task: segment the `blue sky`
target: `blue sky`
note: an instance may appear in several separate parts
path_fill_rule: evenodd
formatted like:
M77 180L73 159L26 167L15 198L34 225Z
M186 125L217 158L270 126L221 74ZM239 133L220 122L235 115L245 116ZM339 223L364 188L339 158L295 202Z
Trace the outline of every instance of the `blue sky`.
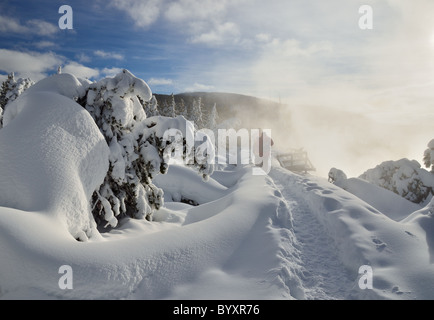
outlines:
M279 82L284 82L289 91L304 81L316 83L330 73L334 75L352 74L360 66L350 61L356 58L353 51L347 55L332 53L341 46L348 46L358 39L367 40L356 24L359 18L357 1L331 1L326 5L320 1L280 1L236 0L185 0L169 1L165 0L53 1L3 1L0 7L0 39L1 47L8 50L7 55L17 51L46 62L39 70L36 65L26 73L36 78L41 78L56 69L55 62L59 62L68 70L90 78L96 78L108 75L117 68L126 68L147 81L158 91L164 93L200 90L238 92L275 98L286 95ZM58 8L64 4L70 5L73 10L73 30L61 30L57 27L59 18ZM0 68L2 74L12 71L25 75L25 70L12 70L16 65L3 61ZM295 79L285 76L284 72L303 73L306 79ZM315 63L319 65L323 74L310 72ZM271 84L267 89L262 87L260 76L265 75L264 81ZM21 67L30 62L23 58L23 63L16 62ZM263 66L267 58L271 67Z
M348 123L348 117L368 117L386 128L384 133L376 132L365 138L370 147L376 144L377 158L388 159L393 155L418 159L427 142L433 138L434 104L434 1L430 0L267 0L141 0L11 1L5 0L0 3L0 81L12 70L19 76L38 80L56 72L58 65L62 66L63 71L94 80L114 74L124 68L148 82L153 92L170 94L191 91L210 91L238 93L279 100L291 106L301 106L297 112L307 106L319 106L341 111L339 118L328 119L324 118L317 131L303 132L304 123L295 123L301 132L296 141L301 146L312 144L307 138L314 139L319 162L321 153L329 152L330 144L346 135L352 137L342 146L354 150L353 142L364 140L369 128L350 133L342 129L327 136L324 132L336 126L336 122ZM60 5L69 4L73 10L73 30L60 30L58 26ZM373 11L373 30L363 30L358 26L362 15L358 9L363 5L370 5ZM365 148L352 153L364 154ZM399 146L400 154L396 153L395 145Z

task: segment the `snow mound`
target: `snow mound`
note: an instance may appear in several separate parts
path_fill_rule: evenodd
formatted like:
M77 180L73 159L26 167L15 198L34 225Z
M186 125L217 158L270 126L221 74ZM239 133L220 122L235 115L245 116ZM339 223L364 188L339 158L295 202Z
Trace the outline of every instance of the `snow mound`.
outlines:
M111 115L121 124L127 128L132 128L137 121L143 121L146 117L145 112L139 100L139 97L143 101L149 101L152 97L152 92L146 82L141 79L135 77L132 73L125 69L114 77L108 77L90 85L87 97L87 105L93 105L100 99L106 101L110 101L113 111ZM98 96L97 92L103 92L103 97Z
M434 193L434 173L421 168L421 164L417 161L404 158L396 161L385 161L375 167L364 172L359 178L363 179L371 183L384 188L390 190L412 202L420 204L423 206L429 203Z
M207 183L203 183L203 179L193 170L179 165L171 164L167 173L163 175L158 175L152 180L156 185L164 190L165 202L178 202L191 200L196 204L202 204L216 200L227 194L227 188L222 185L213 179L209 179Z
M345 179L347 178L340 175L338 179L334 180L334 184L356 196L390 218L396 221L399 221L405 218L415 211L419 210L421 206L410 201L409 201L393 192L386 189L370 183L360 178L353 178Z
M109 149L102 135L88 112L70 98L82 94L82 85L74 76L67 74L58 74L42 80L29 89L7 107L5 113L5 125L0 131L0 177L0 205L21 210L43 213L57 219L75 239L85 240L95 234L95 224L89 208L89 202L93 192L102 183L108 169L108 161Z
M293 174L287 173L286 182L289 188L293 188L297 195L307 203L308 210L313 213L333 240L340 259L345 266L348 273L354 276L359 275L359 268L366 265L371 267L373 271L373 289L360 290L356 281L351 298L362 299L434 299L434 271L432 267L433 239L432 235L433 227L431 209L426 208L410 215L407 219L398 222L391 219L361 199L337 186L329 183L324 178L314 177L304 177ZM390 197L388 201L395 201L395 197Z
M296 271L296 250L292 243L291 214L280 194L275 190L271 179L265 176L253 176L251 168L239 169L233 173L240 177L236 183L223 197L196 207L187 206L182 210L172 210L172 214L185 216L185 218L154 222L143 220L125 219L119 229L101 235L103 241L90 241L83 243L69 240L53 221L44 215L32 215L27 218L27 212L6 208L0 208L0 283L2 298L9 299L36 297L40 299L189 299L197 297L204 299L283 299L304 298ZM59 268L63 265L70 265L73 271L73 290L63 290L59 288ZM206 183L200 179L195 185L196 193L200 194Z

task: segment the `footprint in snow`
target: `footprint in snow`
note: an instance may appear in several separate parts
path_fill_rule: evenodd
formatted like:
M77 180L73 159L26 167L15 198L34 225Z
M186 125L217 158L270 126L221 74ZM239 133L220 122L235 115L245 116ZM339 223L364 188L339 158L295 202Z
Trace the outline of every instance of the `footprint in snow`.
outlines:
M379 239L375 238L373 238L372 241L375 245L377 250L381 252L387 248L387 247L386 243L385 243Z

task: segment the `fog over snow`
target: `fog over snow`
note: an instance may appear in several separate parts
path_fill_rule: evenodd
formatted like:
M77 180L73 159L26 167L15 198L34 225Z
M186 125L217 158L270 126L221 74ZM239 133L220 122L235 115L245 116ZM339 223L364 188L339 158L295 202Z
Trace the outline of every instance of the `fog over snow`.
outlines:
M0 230L0 298L5 299L315 299L434 299L433 242L433 215L434 205L431 192L423 203L416 204L390 191L358 178L348 178L339 170L331 170L331 181L318 176L299 174L285 170L273 156L271 169L268 174L255 174L252 164L238 165L218 163L206 181L192 169L181 163L171 163L166 174L156 174L152 181L165 191L163 207L154 212L151 220L124 217L115 228L104 230L97 227L91 212L91 196L103 181L106 172L113 163L108 145L89 113L77 103L89 91L103 83L109 83L121 94L138 85L150 95L147 85L125 70L114 78L108 78L94 85L69 74L53 75L33 85L7 106L0 135ZM156 133L167 124L184 118L149 117L140 121ZM425 185L434 187L433 172L421 170ZM128 95L123 102L130 104Z
M433 299L433 174L430 165L434 132L434 2L430 0L372 0L366 3L372 10L372 29L360 28L360 1L208 0L145 0L73 1L73 29L59 28L59 5L48 0L33 2L5 2L0 5L0 82L7 81L13 71L16 87L0 89L0 297L4 299L222 299ZM271 129L274 144L271 170L260 176L252 165L216 164L169 160L163 149L173 146L161 137L169 127L184 136L198 132L183 114L169 119L157 115L158 107L151 95L200 92L240 94L281 103L281 108L261 110L260 114L234 104L218 106L233 110L234 118L219 120L223 128ZM280 165L277 155L295 149L305 149L317 171L307 174L295 173ZM70 266L74 273L74 289L61 289L59 266ZM373 288L363 288L367 275L359 271L372 269ZM195 149L187 143L181 147L188 153Z

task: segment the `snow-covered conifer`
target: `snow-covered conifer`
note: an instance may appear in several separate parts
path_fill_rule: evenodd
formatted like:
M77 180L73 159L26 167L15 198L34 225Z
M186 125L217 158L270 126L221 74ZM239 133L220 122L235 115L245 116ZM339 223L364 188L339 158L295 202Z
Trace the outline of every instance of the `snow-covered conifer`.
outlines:
M424 164L428 169L431 168L431 172L434 173L434 139L432 139L428 144L428 148L425 150L423 159L424 163Z
M204 117L204 123L206 128L212 130L216 130L217 127L218 117L217 107L216 104L214 104L210 111Z
M4 110L7 104L13 101L27 89L35 83L29 78L19 78L16 80L13 72L9 74L7 79L3 82L0 94L0 107Z
M403 159L396 161L386 161L382 163L374 168L368 170L359 177L371 183L389 190L401 196L414 203L423 204L427 201L429 201L434 194L434 178L432 173L427 171L421 167L420 163L415 160Z
M181 98L179 103L177 105L176 103L175 115L178 116L182 116L187 119L188 119L188 112L187 107L185 103L184 99Z
M154 95L152 98L148 101L140 101L144 106L145 112L147 117L151 117L160 115L160 113L158 109L158 103Z
M204 128L204 122L202 108L202 102L200 96L198 99L194 99L190 109L190 111L188 115L188 119L194 122L195 126L199 129Z
M93 197L93 212L95 219L99 225L116 227L119 218L127 216L152 220L152 213L163 205L163 190L153 184L152 178L159 173L166 173L168 166L168 160L177 143L182 143L185 157L191 157L194 150L186 145L188 123L183 117L171 118L157 116L147 117L145 110L145 103L152 103L153 95L147 84L142 80L137 78L126 69L112 78L106 78L91 84L88 89L85 107L93 117L105 138L110 148L109 169L103 184ZM206 176L212 173L213 167L207 163L197 163L194 159L189 164L195 167L202 174ZM173 136L167 134L170 130L180 132L182 137L181 141L172 141Z
M164 100L161 108L160 115L168 117L176 117L176 104L174 95L172 92L171 96L171 100L169 104L167 101L168 100Z

